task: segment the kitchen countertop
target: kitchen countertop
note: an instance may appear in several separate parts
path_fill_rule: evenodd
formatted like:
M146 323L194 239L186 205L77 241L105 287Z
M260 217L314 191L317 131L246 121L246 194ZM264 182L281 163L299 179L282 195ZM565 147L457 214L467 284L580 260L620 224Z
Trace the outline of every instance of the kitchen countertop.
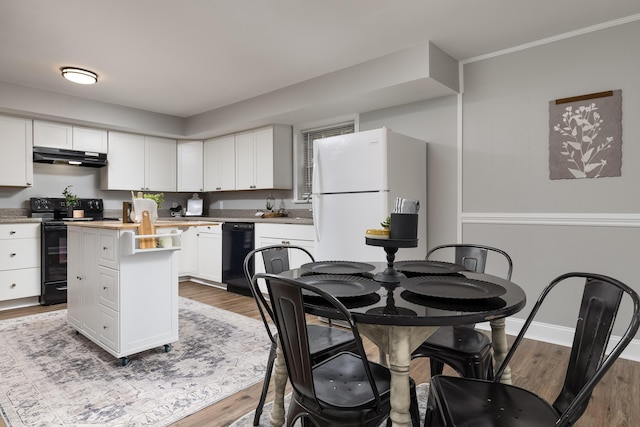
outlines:
M75 226L91 228L98 228L116 230L137 230L140 225L139 223L124 223L117 221L73 221L65 223L69 226ZM153 225L157 228L185 227L204 226L212 225L216 226L220 225L220 222L210 221L204 221L166 220L159 219Z
M168 219L169 221L182 220L191 221L198 220L202 220L218 222L238 222L261 223L293 224L313 225L313 220L310 218L289 217L267 218L263 218L253 216L255 217L190 217L192 218L184 217L178 217L169 219L167 218L160 218L163 219Z
M0 216L0 224L24 223L38 223L42 222L40 218L34 218L23 216Z
M204 222L208 223L235 222L265 223L288 224L293 224L312 225L314 221L310 218L285 217L275 218L245 217L178 217L174 218L170 217L163 217L158 220L169 223L181 222L190 223L186 225L198 225L191 223ZM34 218L23 216L0 216L0 224L23 223L38 223L42 222L42 218ZM123 224L116 221L97 221L95 222L118 224ZM85 223L91 223L90 220ZM129 224L135 226L137 224Z

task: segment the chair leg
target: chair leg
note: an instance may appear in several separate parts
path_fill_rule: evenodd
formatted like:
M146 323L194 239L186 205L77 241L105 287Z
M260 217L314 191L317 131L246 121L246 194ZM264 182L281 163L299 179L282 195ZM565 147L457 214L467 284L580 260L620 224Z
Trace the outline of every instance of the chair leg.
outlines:
M419 409L415 384L413 384L410 391L410 414L413 427L420 427L420 420Z
M443 373L444 363L432 358L429 359L430 365L430 370L431 376L439 375Z
M274 365L276 357L276 350L277 348L275 343L272 343L270 351L268 358L261 396L258 404L256 408L253 423L254 426L258 426L259 424L267 394Z

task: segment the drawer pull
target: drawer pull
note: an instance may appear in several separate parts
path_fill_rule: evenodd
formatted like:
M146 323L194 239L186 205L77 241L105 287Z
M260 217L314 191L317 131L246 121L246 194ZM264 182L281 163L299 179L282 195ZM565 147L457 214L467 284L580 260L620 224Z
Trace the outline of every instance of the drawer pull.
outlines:
M105 246L104 245L102 249L105 251L109 249L109 248Z
M14 253L11 253L10 256L12 257L14 257L18 254Z
M82 280L82 277L80 276L76 276L77 281L78 280Z
M11 289L15 288L17 286L16 283L12 283L10 286Z
M11 230L10 233L10 235L15 235L16 233L16 231L15 230Z

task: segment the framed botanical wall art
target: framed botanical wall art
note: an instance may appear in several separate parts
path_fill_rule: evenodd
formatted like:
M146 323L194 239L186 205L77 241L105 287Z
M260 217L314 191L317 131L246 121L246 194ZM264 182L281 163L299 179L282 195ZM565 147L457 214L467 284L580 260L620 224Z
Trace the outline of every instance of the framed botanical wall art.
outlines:
M572 179L610 177L621 176L622 152L622 101L621 90L616 90L550 101L549 110L549 163L550 179Z

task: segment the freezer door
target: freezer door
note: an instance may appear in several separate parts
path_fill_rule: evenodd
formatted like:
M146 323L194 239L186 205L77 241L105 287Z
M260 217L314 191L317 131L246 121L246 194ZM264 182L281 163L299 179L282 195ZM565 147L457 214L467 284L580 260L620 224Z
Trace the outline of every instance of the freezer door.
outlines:
M387 143L387 130L385 128L316 140L314 144L314 162L312 192L316 194L325 194L351 192L381 191L388 190Z
M371 193L340 194L326 195L313 195L313 204L315 235L315 260L381 261L386 261L386 256L383 248L365 245L365 233L367 228L380 228L380 224L388 214L388 194L383 192Z

